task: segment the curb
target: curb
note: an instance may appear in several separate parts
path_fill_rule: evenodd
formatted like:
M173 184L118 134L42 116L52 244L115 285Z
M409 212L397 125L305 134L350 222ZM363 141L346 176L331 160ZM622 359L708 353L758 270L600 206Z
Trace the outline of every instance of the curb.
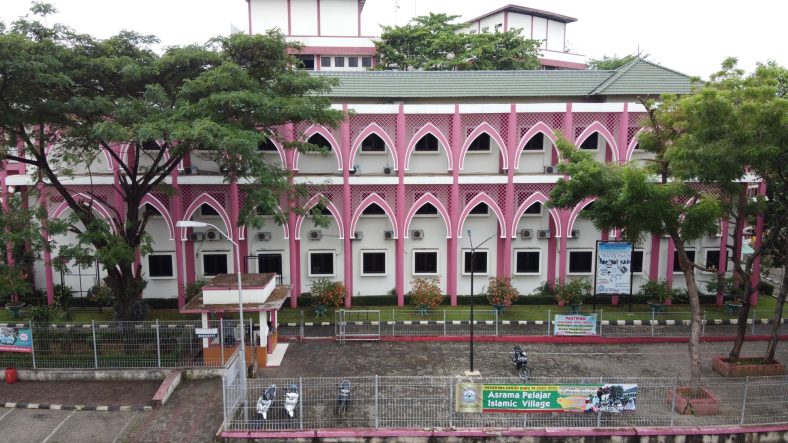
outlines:
M689 320L601 320L601 326L688 326L692 322ZM454 321L432 320L404 320L406 321L354 322L344 322L348 324L360 326L365 325L445 325L462 325L471 323L467 320ZM544 325L548 322L544 320L520 320L516 321L508 320L503 320L499 322L502 325ZM702 324L709 325L738 325L738 319L732 318L730 319L707 319L702 321ZM747 324L767 325L775 322L771 319L764 318L754 320L748 319ZM305 322L304 326L308 327L323 326L334 326L335 322ZM492 320L475 320L474 325L494 325L496 322ZM290 322L286 323L281 323L280 326L294 327L298 327L299 323ZM784 325L788 319L782 319Z
M7 402L0 405L6 408L29 409L67 410L72 411L94 411L117 412L135 412L152 411L153 407L148 405L146 406L122 405L67 405L40 403L21 403Z

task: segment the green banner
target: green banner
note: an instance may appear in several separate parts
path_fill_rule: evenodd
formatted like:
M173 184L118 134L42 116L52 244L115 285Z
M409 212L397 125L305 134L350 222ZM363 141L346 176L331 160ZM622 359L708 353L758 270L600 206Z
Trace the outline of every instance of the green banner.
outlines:
M472 384L458 383L457 387L455 408L457 412L607 412L615 413L635 410L637 391L637 385L631 384L562 385Z

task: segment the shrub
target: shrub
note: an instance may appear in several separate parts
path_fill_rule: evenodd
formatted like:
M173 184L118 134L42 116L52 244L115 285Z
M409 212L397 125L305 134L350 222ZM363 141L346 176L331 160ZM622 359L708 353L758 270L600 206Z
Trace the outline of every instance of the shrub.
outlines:
M490 277L486 294L488 302L492 305L497 305L510 306L512 302L518 299L520 294L511 284L511 277L503 276Z
M431 309L433 309L442 303L443 299L439 285L439 278L416 278L412 280L412 289L410 292L410 303L417 306L425 306Z
M574 279L562 284L557 282L554 288L555 296L554 294L556 302L572 305L577 305L582 304L583 295L591 289L591 283L584 279Z
M313 281L310 287L310 294L317 305L331 306L338 307L344 304L344 302L346 295L346 290L342 282L334 282L327 279L319 279L314 281Z
M673 292L668 286L666 281L656 281L650 280L642 285L638 293L647 299L645 300L660 303L664 303L666 299L672 298Z
M29 311L32 321L37 322L45 323L49 323L56 317L57 313L57 307L45 304L38 304L40 305L35 305L30 308Z
M716 294L718 291L722 292L724 299L731 301L737 301L742 299L744 294L744 286L743 282L739 281L732 276L722 277L718 277L706 282L705 286L707 291L712 294Z

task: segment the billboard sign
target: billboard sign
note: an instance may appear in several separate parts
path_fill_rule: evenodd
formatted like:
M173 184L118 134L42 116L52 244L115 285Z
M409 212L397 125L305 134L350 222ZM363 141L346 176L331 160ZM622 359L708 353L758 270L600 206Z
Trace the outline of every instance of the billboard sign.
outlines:
M631 270L633 249L632 243L626 242L597 242L595 285L595 294L631 294L631 288L632 274Z
M547 412L571 412L582 413L599 412L618 413L635 410L637 395L637 384L631 384L548 385L482 384L466 383L457 383L455 411L460 412L507 412L524 413Z
M11 352L19 352L28 353L32 352L32 335L30 327L15 327L5 326L0 328L0 351Z
M556 314L553 325L554 327L554 335L563 336L593 336L597 335L597 314Z

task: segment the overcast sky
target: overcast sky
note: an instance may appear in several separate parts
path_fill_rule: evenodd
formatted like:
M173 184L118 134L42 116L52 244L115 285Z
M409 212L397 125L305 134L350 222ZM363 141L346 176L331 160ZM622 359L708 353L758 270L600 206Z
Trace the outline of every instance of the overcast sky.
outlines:
M404 24L414 13L422 15L432 12L446 12L470 19L509 3L551 11L579 19L567 26L567 42L572 51L593 58L615 54L621 56L639 51L650 55L650 59L672 69L705 78L716 70L726 56L738 56L741 67L750 72L758 61L774 60L788 67L788 27L785 23L788 10L788 0L717 1L685 0L638 1L540 0L367 0L362 18L364 33L377 33L380 24ZM49 21L64 23L80 31L104 38L122 29L157 35L165 45L200 43L216 35L229 33L232 25L247 31L247 3L243 0L49 0L60 12ZM0 0L0 20L8 22L25 13L31 3L27 0Z

